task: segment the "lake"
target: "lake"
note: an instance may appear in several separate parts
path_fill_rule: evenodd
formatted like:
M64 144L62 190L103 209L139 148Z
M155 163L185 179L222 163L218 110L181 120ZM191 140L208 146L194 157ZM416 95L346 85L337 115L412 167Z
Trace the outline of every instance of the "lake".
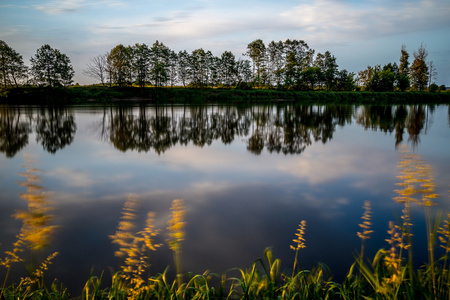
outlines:
M155 275L169 266L173 275L173 255L166 242L170 207L174 199L185 199L185 239L182 243L182 272L203 273L206 269L219 274L233 268L245 268L262 256L266 247L271 247L275 256L281 259L281 271L291 273L295 253L290 248L300 221L306 220L306 248L299 251L299 266L310 270L319 261L330 267L336 281L342 280L360 250L361 242L357 235L365 201L370 201L373 213L371 238L365 241L365 257L372 257L380 247L388 247L388 222L401 218L403 205L392 200L397 194L400 171L398 164L405 159L404 153L415 153L414 159L430 167L437 197L433 210L449 212L450 152L450 109L448 105L430 106L400 106L300 105L281 103L268 105L238 106L207 105L203 106L173 105L107 105L46 107L0 106L0 251L10 250L22 229L32 250L22 254L28 263L13 265L11 279L26 275L25 266L38 263L55 251L59 252L46 274L48 281L57 278L75 295L82 289L90 273L99 277L104 271L104 282L108 285L112 273L119 270L121 260L114 255L118 248L109 237L116 232L125 202L131 197L136 200L136 230L143 230L148 211L155 212L154 225L161 230L154 240L163 245L150 254L150 274ZM414 234L415 263L419 265L427 260L424 211L422 205L411 205L411 212Z

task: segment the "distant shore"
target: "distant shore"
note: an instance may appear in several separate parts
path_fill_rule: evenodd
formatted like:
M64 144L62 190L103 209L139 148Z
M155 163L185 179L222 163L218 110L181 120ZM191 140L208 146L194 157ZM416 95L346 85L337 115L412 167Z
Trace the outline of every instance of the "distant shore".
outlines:
M209 103L227 103L231 104L293 102L300 104L310 104L314 103L327 104L366 104L383 105L406 104L450 104L450 92L367 92L363 91L341 92L313 91L303 91L256 89L247 90L206 88L202 89L194 88L158 88L148 87L144 88L132 87L124 87L76 86L66 88L25 87L2 89L0 93L0 104L18 104L23 105L30 104L34 105L47 104L77 104L100 103L152 103L194 103L198 104Z

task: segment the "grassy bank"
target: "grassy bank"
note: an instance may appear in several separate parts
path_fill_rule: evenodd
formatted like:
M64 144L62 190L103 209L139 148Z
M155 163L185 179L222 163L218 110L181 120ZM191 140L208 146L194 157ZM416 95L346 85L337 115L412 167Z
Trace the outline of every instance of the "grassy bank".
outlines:
M213 103L217 102L234 104L267 102L288 101L308 104L312 103L355 104L431 104L450 103L450 93L444 92L435 93L425 92L336 92L314 91L284 91L260 89L247 90L227 89L158 88L139 88L135 87L121 88L110 88L95 86L75 86L67 88L55 88L27 87L4 89L0 91L0 103L11 104L65 104L88 103L131 102L190 103Z

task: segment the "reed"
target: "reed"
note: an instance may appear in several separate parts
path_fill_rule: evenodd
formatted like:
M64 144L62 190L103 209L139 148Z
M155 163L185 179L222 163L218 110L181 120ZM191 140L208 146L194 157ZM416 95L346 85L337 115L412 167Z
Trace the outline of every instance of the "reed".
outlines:
M174 256L174 262L176 267L178 287L181 287L183 280L182 270L181 263L181 243L185 237L185 231L184 233L185 221L184 223L185 214L184 199L177 199L173 200L171 208L171 217L168 222L168 226L169 236L167 240L169 247L173 252Z
M364 254L364 242L365 240L370 238L370 234L374 232L371 229L372 224L371 221L371 214L372 214L370 201L365 201L363 206L364 212L362 218L362 223L358 224L360 225L358 226L362 228L362 232L357 232L357 236L361 239L361 245L360 258L362 261Z
M295 233L296 237L293 240L295 246L290 246L291 249L295 251L295 255L293 267L292 276L293 278L294 276L298 258L298 251L301 249L306 248L304 234L305 234L306 226L306 221L302 220L299 225L299 228L297 229L297 233Z
M127 297L132 298L148 290L147 282L145 273L150 274L150 252L155 250L162 245L154 243L154 238L158 235L159 231L154 227L154 212L148 212L145 227L142 231L137 231L137 226L135 222L137 217L138 199L138 195L130 194L124 205L122 213L121 220L118 225L116 233L110 236L112 243L119 244L119 249L115 255L124 259L123 263L121 266L121 272L116 274L114 279L117 283L121 278L121 285L127 286L126 293Z

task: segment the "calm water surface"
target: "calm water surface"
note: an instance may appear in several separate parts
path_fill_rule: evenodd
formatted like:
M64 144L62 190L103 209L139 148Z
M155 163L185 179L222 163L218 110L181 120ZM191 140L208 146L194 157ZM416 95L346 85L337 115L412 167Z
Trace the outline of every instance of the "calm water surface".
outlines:
M109 238L116 230L124 203L131 193L139 198L137 226L143 228L148 210L156 213L155 224L161 231L156 240L164 244L167 237L167 224L172 200L182 198L186 206L186 239L183 243L183 272L202 273L206 270L221 273L233 267L245 268L262 255L266 247L272 247L275 256L281 258L283 271L290 271L295 253L289 248L300 220L307 220L306 247L299 254L299 264L310 270L318 261L330 266L336 280L342 279L360 248L360 241L356 234L363 210L364 201L369 199L373 208L374 233L366 245L367 255L372 255L381 247L386 247L388 223L401 215L402 206L394 202L401 148L419 155L421 160L432 167L435 178L438 208L449 212L450 152L450 106L296 106L284 104L275 106L144 106L24 107L0 106L0 251L11 250L23 221L12 216L19 211L28 211L28 204L22 195L31 189L21 183L26 182L27 159L32 159L32 166L39 169L37 184L46 192L48 203L41 213L52 232L51 238L41 237L34 239L43 248L27 256L37 261L55 251L59 252L47 274L49 279L57 278L76 293L81 290L90 274L108 276L119 269L119 260L113 255L117 248ZM423 208L414 205L412 211L415 234L416 258L418 264L426 260L426 242ZM165 244L151 255L151 274L161 272L169 265L173 271L172 253ZM24 266L16 265L13 276L24 276Z

